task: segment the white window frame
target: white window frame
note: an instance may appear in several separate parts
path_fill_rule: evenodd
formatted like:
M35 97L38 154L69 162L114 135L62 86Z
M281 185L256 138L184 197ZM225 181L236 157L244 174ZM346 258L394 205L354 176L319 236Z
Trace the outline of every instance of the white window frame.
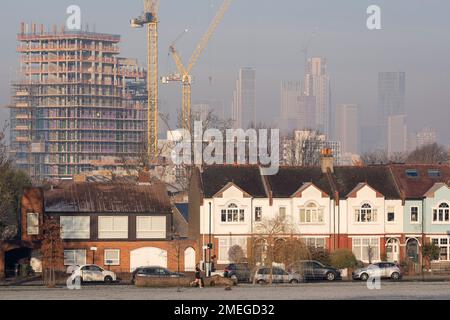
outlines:
M61 238L65 240L85 240L90 239L90 227L91 217L89 216L61 216L60 218L61 232ZM65 230L67 227L64 220L69 220L69 219L73 220L71 222L72 226L76 225L80 225L82 223L75 223L76 220L87 220L87 229L83 230L78 230L74 229L70 230Z
M247 247L248 241L247 237L232 237L228 236L226 237L219 237L218 240L218 259L217 263L220 264L226 264L230 263L229 258L229 251L233 246L238 245L243 249L244 255L247 255ZM224 260L225 256L226 254L226 260L225 258Z
M300 214L299 218L300 224L304 225L321 224L325 224L325 216L323 207L321 207L317 204L313 202L309 202L311 203L308 203L304 206L300 207Z
M450 206L447 202L443 201L436 206L432 208L431 216L432 222L432 224L450 224ZM442 220L438 219L440 218L441 210L442 212ZM435 220L435 215L436 213L437 220ZM446 207L440 207L444 205L448 206ZM448 218L447 220L444 218Z
M254 216L255 222L262 222L262 215L263 210L262 206L256 206L255 209L255 218Z
M64 266L72 266L77 265L79 266L84 265L88 262L86 262L87 258L87 250L83 249L66 249L68 250L64 250ZM74 259L73 263L67 263L66 254L68 254L69 253L74 254L73 261ZM84 256L84 260L83 258L82 261L76 261L77 257L77 253L82 254L79 256Z
M128 239L129 235L129 220L128 216L99 216L98 219L98 239ZM108 219L112 219L113 230L102 230L103 225L102 224ZM116 225L119 220L126 220L126 226L123 230L119 230L115 228Z
M37 213L33 213L29 212L31 213L27 213L27 235L30 236L34 236L39 235L39 214ZM36 224L32 224L32 221L33 219Z
M167 216L137 216L136 219L136 239L167 239ZM153 227L155 219L164 219L164 227L160 230ZM144 221L147 220L146 224L150 223L150 229L144 229Z
M307 247L312 247L318 249L316 248L326 249L327 245L326 244L326 238L324 237L304 237L302 238ZM321 243L323 240L323 246L318 244L319 240ZM310 243L313 243L311 246Z
M121 251L118 249L105 249L104 252L104 265L107 266L120 266L120 257ZM112 259L107 259L107 254L109 253L113 253L117 254L117 259L111 260ZM113 261L111 263L107 262L109 261Z
M285 220L287 217L287 207L285 206L279 206L278 211L278 215L281 217L283 217L282 213L281 215L281 211L284 211L284 218Z
M235 203L233 202L226 206L226 208L222 209L221 210L221 214L220 218L221 224L244 224L245 222L245 209L241 207L240 207ZM225 216L225 220L224 222L224 218ZM237 219L234 218L237 217Z
M393 207L388 207L386 211L386 223L391 224L395 224L397 221L397 215L395 211L395 208ZM389 221L389 214L392 213L393 213L394 217L394 220L393 221Z
M439 260L435 260L438 261L450 261L450 237L430 237L431 243L435 243L440 249ZM442 259L441 260L442 248L446 248L447 255L447 259L446 260ZM445 244L441 243L444 242L441 240L446 240L447 243Z
M381 254L380 251L380 244L381 242L379 237L353 237L352 240L352 251L355 255L357 259L366 263L370 262L367 258L366 260L363 259L364 255L364 251L362 250L366 250L369 246L364 244L365 241L367 241L374 246L377 245L377 252L376 250L377 255L373 257L372 262L372 263L380 261ZM359 244L356 244L357 241L359 241ZM372 242L377 242L373 245Z
M411 224L420 224L420 218L421 220L420 213L420 207L418 206L411 206L409 209L409 219ZM415 208L417 209L417 221L413 221L412 218L412 209Z
M354 213L354 222L357 224L376 224L378 221L378 212L377 208L368 202L365 202L359 207L355 209ZM371 220L370 218L370 222L366 217L370 214ZM363 213L366 221L362 221Z

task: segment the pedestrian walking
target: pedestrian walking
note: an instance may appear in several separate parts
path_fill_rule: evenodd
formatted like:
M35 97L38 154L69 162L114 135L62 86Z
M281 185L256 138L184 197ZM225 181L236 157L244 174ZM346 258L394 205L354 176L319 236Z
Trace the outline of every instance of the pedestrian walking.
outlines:
M200 266L196 266L195 279L196 286L197 284L199 288L203 288L203 281L202 272L200 268L198 267Z

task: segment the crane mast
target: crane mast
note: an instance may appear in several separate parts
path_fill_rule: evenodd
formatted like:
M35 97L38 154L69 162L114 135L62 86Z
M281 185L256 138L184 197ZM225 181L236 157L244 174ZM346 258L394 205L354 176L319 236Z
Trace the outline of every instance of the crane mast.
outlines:
M158 12L160 0L144 0L144 14L141 16L130 21L133 28L141 28L147 25L147 51L148 55L147 78L148 102L148 135L147 137L149 161L156 161L159 152L158 145L158 119L159 115L158 104L158 83L159 79L158 60Z

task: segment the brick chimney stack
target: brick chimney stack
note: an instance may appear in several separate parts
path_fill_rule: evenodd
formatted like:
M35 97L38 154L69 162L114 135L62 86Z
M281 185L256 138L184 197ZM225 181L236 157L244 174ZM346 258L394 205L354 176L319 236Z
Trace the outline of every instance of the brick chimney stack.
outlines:
M322 173L326 174L328 171L329 169L333 174L334 170L334 158L332 150L328 148L321 150L321 165Z

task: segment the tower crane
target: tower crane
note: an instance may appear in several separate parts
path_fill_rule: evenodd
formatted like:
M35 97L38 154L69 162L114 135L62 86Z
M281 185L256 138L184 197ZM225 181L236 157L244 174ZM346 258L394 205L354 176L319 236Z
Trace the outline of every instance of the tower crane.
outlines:
M139 17L131 20L131 26L134 28L141 28L147 25L148 49L148 68L147 73L148 107L148 154L150 161L156 160L159 152L158 147L158 81L159 81L158 66L158 12L160 0L144 0L144 13Z
M191 123L191 93L192 79L191 72L203 52L206 48L209 42L231 4L234 0L225 0L210 25L208 29L198 44L189 61L187 67L183 64L182 60L173 43L170 47L170 50L179 74L175 75L171 75L162 78L163 85L172 82L182 82L182 115L181 124L183 128L190 131Z

